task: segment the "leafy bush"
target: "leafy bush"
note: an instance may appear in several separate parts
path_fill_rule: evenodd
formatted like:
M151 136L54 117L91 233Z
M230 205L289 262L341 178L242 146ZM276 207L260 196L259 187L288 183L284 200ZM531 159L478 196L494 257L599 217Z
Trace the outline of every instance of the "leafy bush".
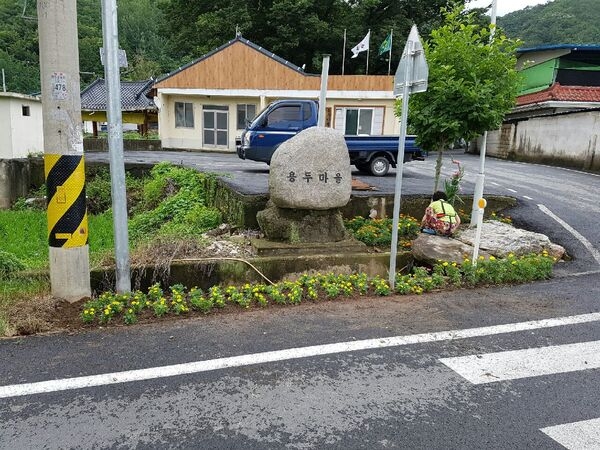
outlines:
M88 174L86 182L87 209L89 214L99 214L104 212L111 208L111 180L109 170L103 167L96 170Z
M384 219L368 219L358 216L345 222L345 225L353 234L355 238L368 245L375 246L389 246L391 243L393 220L388 218ZM418 234L420 226L418 221L414 218L409 216L400 215L399 220L398 229L399 245L401 239L412 239Z
M15 272L22 270L26 268L25 264L15 255L11 253L0 250L0 279L4 278L10 275Z

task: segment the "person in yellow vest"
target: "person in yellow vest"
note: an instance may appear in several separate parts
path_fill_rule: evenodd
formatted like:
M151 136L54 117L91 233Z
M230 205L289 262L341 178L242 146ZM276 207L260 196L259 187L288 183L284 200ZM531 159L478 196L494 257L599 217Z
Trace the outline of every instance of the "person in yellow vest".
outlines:
M460 224L460 218L451 204L447 200L446 194L442 191L436 191L432 197L432 201L426 209L421 225L421 232L446 236L451 236L456 230Z

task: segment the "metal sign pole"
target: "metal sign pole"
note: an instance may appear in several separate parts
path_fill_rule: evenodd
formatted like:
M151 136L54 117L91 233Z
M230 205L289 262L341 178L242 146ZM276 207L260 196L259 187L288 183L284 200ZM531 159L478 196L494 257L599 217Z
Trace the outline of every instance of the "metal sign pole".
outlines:
M324 54L323 57L322 69L321 80L321 87L319 99L318 120L318 127L325 127L326 105L326 99L329 67L330 59L330 54Z
M401 195L407 121L410 93L426 92L428 79L428 68L422 44L418 32L417 28L414 24L410 32L394 78L394 94L395 98L402 97L402 106L400 124L400 132L396 165L396 173L393 218L389 273L389 285L393 292L395 288L396 262L398 239L398 230ZM398 90L402 86L402 93Z
M405 149L405 143L410 90L409 79L412 72L414 55L413 48L413 41L408 40L406 46L406 52L408 57L405 69L405 78L402 95L402 107L400 125L400 133L398 147L396 170L395 189L393 214L392 237L390 258L389 279L389 284L393 292L395 286L396 262L398 239L398 230L403 171L403 165Z
M129 250L128 245L128 231L123 143L120 83L120 72L118 56L118 43L117 10L116 0L102 0L102 22L104 46L106 55L105 66L105 75L107 88L108 143L109 147L112 203L115 246L116 272L116 292L121 293L127 293L131 291Z

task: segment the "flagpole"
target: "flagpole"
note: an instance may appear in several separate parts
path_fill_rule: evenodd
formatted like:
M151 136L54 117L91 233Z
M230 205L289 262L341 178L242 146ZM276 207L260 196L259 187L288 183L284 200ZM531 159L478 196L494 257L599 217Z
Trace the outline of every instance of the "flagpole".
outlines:
M392 52L393 36L393 29L392 27L390 34L390 46L389 50L388 67L388 76L390 75L391 71L391 56Z
M367 53L366 70L366 75L368 75L369 56L370 48L370 29L369 29L367 34L369 37L369 41L367 44Z
M344 75L345 59L346 38L346 29L344 29L344 37L343 52L342 69L341 74Z

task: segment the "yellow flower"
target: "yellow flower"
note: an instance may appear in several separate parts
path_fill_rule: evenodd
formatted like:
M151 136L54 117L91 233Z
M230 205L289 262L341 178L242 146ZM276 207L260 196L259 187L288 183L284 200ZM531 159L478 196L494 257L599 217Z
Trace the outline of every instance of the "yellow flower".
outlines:
M132 308L131 310L130 308L128 311L129 314L132 314L133 312Z
M492 254L489 258L490 262L491 261L497 260L496 259Z
M479 256L479 258L478 259L483 261L485 259L484 256Z
M450 264L446 261L444 261L442 265L445 267L449 265Z

